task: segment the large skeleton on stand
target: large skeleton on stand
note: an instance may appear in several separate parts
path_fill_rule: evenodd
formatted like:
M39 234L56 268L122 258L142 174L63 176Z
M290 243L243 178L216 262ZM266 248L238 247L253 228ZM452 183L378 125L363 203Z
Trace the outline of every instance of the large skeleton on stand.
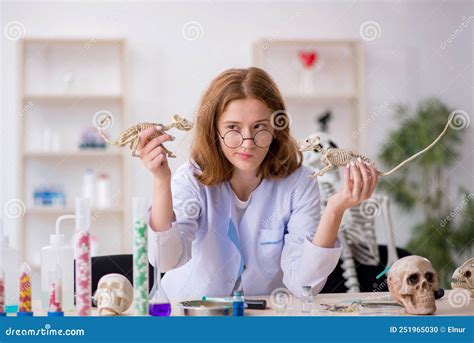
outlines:
M387 247L388 253L387 266L392 265L398 258L394 239L393 230L389 209L389 200L387 196L384 195L380 196L373 196L360 204L351 208L345 213L339 230L338 237L344 247L341 255L344 283L349 292L360 292L360 286L358 280L355 261L367 265L379 265L380 259L375 230L375 222L376 218L379 214L383 214L384 224L387 231L387 238L388 242ZM340 188L342 184L342 178L338 169L334 169L322 176L318 177L321 197L321 211L325 210L328 198ZM327 122L332 114L328 111L318 120L321 125L321 132L314 133L314 136L319 136L321 141L321 145L328 147L337 148L336 144L330 139L327 130ZM311 151L305 151L303 164L313 169L320 169L322 166L319 153Z

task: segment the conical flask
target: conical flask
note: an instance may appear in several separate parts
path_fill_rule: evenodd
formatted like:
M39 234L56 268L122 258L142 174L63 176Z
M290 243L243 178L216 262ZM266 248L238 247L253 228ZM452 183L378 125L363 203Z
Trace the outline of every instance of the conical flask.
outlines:
M152 316L170 316L171 312L171 305L169 300L162 287L161 282L161 274L159 268L159 246L158 241L156 245L157 248L155 256L154 279L154 284L152 289L150 293L149 304L149 314ZM160 238L156 237L157 241Z

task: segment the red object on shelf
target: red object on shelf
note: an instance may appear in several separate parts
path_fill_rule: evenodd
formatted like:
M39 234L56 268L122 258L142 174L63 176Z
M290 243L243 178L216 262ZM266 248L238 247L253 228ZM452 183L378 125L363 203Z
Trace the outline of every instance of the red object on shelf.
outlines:
M318 59L318 55L316 51L310 51L300 51L298 55L305 68L311 68L314 66Z

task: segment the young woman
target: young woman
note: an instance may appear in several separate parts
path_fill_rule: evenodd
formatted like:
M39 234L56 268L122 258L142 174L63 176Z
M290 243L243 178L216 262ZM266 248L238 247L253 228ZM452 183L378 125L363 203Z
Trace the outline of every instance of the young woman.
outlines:
M377 175L373 166L357 162L346 168L344 186L329 199L324 215L320 217L320 200L317 180L308 177L313 171L302 165L302 156L284 121L288 122L282 97L276 85L266 72L257 68L227 70L216 77L202 97L197 117L190 161L178 168L173 177L161 144L174 139L171 135L164 135L147 142L154 129L145 130L141 136L140 156L144 164L154 175L153 201L149 221L149 259L153 265L158 247L160 270L166 273L162 281L163 288L171 301L199 299L203 296L230 296L235 289L242 289L245 295L265 295L280 287L285 287L297 296L301 295L303 286L310 285L315 294L320 291L339 260L342 248L336 237L344 211L370 197L377 183Z

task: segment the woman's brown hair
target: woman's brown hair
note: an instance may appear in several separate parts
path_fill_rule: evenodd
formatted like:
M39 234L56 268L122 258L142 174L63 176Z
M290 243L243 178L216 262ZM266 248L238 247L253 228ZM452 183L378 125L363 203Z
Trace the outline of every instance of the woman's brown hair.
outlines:
M274 139L265 158L261 164L258 173L265 178L276 179L285 177L293 173L302 163L302 154L298 149L296 141L290 134L289 127L290 119L288 115L281 95L274 81L264 70L254 67L244 69L230 69L223 72L216 77L202 96L197 115L194 137L191 150L191 157L201 169L201 173L196 176L201 183L209 186L216 185L225 181L229 181L232 175L233 165L228 161L220 147L217 131L217 124L218 120L230 102L237 99L254 98L263 102L273 112L270 119L274 132Z

